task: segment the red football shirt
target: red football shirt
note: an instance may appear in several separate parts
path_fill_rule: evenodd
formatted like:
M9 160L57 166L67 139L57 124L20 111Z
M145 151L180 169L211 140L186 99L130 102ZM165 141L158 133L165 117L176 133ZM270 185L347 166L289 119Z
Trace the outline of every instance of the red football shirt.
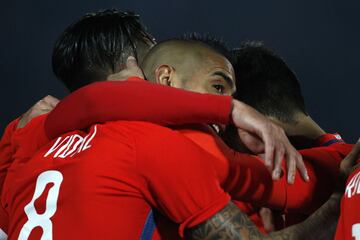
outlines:
M316 175L311 174L311 183L307 184L300 179L296 179L294 185L297 188L291 187L288 190L289 202L292 202L292 206L288 206L291 210L285 214L285 226L290 226L303 221L329 198L333 191L337 177L340 161L351 151L353 144L345 144L339 134L324 134L314 142L315 148L300 151L304 158L310 162L304 162L309 169L314 169L308 172L316 171ZM313 189L313 195L307 195L309 189ZM316 187L312 182L314 182L321 187ZM304 206L298 209L296 209L300 205Z
M13 160L12 156L15 150L14 146L12 144L13 133L15 132L19 119L15 119L17 120L12 121L6 128L2 137L0 141L0 197L1 199L3 185L7 172L8 167L10 166ZM0 202L0 239L5 239L6 234L7 230L8 221L8 217Z
M108 110L118 111L126 112L121 119L142 121L144 119L162 125L176 125L196 123L218 123L227 124L230 119L232 104L232 98L228 96L223 96L211 94L202 94L188 91L181 89L151 83L139 78L134 77L124 81L109 81L97 82L81 88L64 98L49 115L46 124L46 132L49 138L51 139L72 130L80 129L88 127L88 123L94 121L98 122L115 121L113 112ZM58 116L66 116L67 121L59 121ZM100 104L93 100L100 99Z
M210 162L214 161L212 156L180 134L172 130L148 123L138 122L113 122L94 126L88 132L75 131L62 136L46 145L32 158L16 159L9 169L3 192L3 204L10 216L9 229L9 239L39 239L41 234L52 235L54 239L138 239L148 231L147 221L151 207L158 210L180 225L180 234L187 228L200 224L220 210L229 202L230 198L221 188L216 171Z
M231 150L216 136L202 133L201 131L197 131L190 137L206 150L209 151L219 159L220 166L216 166L220 173L224 174L220 178L233 173L226 171L228 159L238 158L237 163L232 165L229 169L235 170L235 176L228 178L224 188L232 194L233 198L256 202L264 198L264 194L268 194L267 204L273 208L293 212L310 213L322 204L331 193L333 184L330 179L336 178L338 170L338 165L341 160L351 149L350 145L343 144L339 139L337 144L332 144L335 140L335 135L326 134L317 140L316 144L325 146L299 151L304 158L311 179L309 183L304 182L297 172L295 184L291 185L287 184L285 176L273 183L274 187L267 185L264 189L274 189L268 193L264 191L262 187L253 188L266 180L253 181L244 174L246 169L252 168L252 173L263 172L264 178L268 177L263 164L247 167L250 163L254 164L260 161L257 157L244 154L238 154ZM140 87L149 86L155 87L159 86L144 81L130 82L122 82L101 82L87 86L68 96L51 112L45 124L45 128L48 136L55 136L60 130L64 131L85 127L97 121L102 121L123 119L127 120L138 119L164 125L171 124L176 124L175 118L184 114L186 121L181 120L179 124L190 122L203 123L196 114L191 116L191 105L196 105L195 109L199 112L197 101L190 103L184 98L184 103L183 107L170 108L166 111L159 110L168 107L166 97L174 98L159 92L157 99L156 108L152 109L154 99L144 99L136 95ZM219 114L225 121L230 114L229 107L225 113L222 110ZM62 114L69 116L68 121L60 121ZM214 122L211 118L207 118L207 123ZM160 92L166 86L155 90ZM241 191L235 187L242 185ZM323 184L321 191L316 190ZM209 108L209 115L214 114ZM244 191L249 192L244 198ZM181 112L177 112L177 108L181 108ZM212 98L219 96L207 95ZM239 180L244 181L238 185ZM101 97L104 94L107 98ZM186 129L182 133L187 133Z
M47 116L43 115L33 119L29 122L25 128L16 129L19 119L17 119L10 123L6 129L0 144L0 153L1 157L0 166L0 179L1 185L0 187L1 199L3 198L2 193L3 188L3 184L7 175L9 167L10 167L15 159L28 159L41 147L50 140L45 136L45 131L39 131L36 129L43 129L46 117ZM0 200L0 228L3 234L6 234L8 231L8 215ZM31 139L26 136L32 136ZM36 139L35 141L31 140L32 139Z
M141 108L132 107L142 105L146 102L139 97L135 98L128 97L126 88L124 84L112 83L108 82L86 87L77 93L70 96L58 105L60 107L50 114L51 118L47 122L46 126L48 135L52 135L58 129L63 129L63 123L56 121L60 113L67 113L71 119L65 124L72 125L76 130L76 126L87 126L83 119L90 121L99 119L102 121L106 120L125 119L139 119L155 122L161 124L176 124L172 119L181 114L175 113L173 109L159 113L157 109L153 110L147 107L144 113ZM349 145L342 145L336 144L332 146L322 148L310 149L301 151L305 159L305 163L308 168L311 179L311 183L305 183L298 174L294 185L288 185L285 178L283 178L275 183L274 191L267 203L273 208L279 209L287 211L291 214L310 213L324 202L331 192L333 184L331 180L337 173L338 163L349 151ZM318 139L316 144L325 146L337 142L342 142L332 135L327 134ZM206 141L198 144L206 149L217 149L217 147L206 146ZM76 108L71 107L78 103L78 106L92 106L92 108ZM197 117L189 115L188 122L195 122ZM256 195L252 194L248 199L256 200ZM107 98L100 98L99 94L103 94L106 93ZM322 191L317 191L319 185L323 186ZM165 101L161 101L156 106L162 106ZM242 171L242 180L247 179ZM182 108L184 113L188 112L187 108ZM224 171L219 171L226 175L226 166ZM254 169L261 172L261 167ZM128 111L122 111L125 106ZM114 102L120 103L113 106ZM236 192L231 193L236 196ZM278 198L270 199L275 196ZM133 90L129 88L130 93ZM81 125L78 119L81 119ZM219 170L222 167L217 166ZM267 189L272 188L269 185ZM199 137L195 135L195 139ZM207 141L211 141L211 137ZM241 194L237 196L243 197Z
M131 79L134 84L126 81L125 85L130 84L130 89L124 88L132 97L136 97L148 99L147 103L153 106L148 110L157 112L158 114L153 115L157 121L161 121L163 112L169 112L175 118L169 118L164 124L177 122L178 123L190 123L187 119L195 117L202 122L208 122L212 121L222 123L228 122L231 106L231 97L218 96L206 94L200 94L173 88L152 84L136 78ZM38 131L39 127L44 124L45 116L43 116L33 121L33 119L24 129L16 129L18 119L9 124L5 131L0 143L0 194L1 192L3 183L5 179L7 171L13 160L14 149L17 149L16 158L28 158L32 156L40 146L48 142L48 138L46 138L43 131ZM33 139L37 139L31 144L22 144L22 135L33 135ZM5 220L6 216L0 215L0 229L6 232L6 227ZM167 105L162 107L157 107L159 104L159 100L165 98L167 99ZM85 112L90 112L91 106L80 109ZM86 99L88 92L81 96ZM132 105L133 108L142 107L141 105L137 106ZM131 114L131 108L126 110ZM147 114L146 109L143 109L144 114ZM191 113L185 110L191 108ZM72 121L64 121L66 122L72 124ZM71 124L66 126L71 129ZM61 127L56 130L61 132ZM96 115L88 117L98 117ZM83 119L85 124L87 119ZM15 140L12 139L15 134ZM126 100L122 103L126 104ZM163 98L158 97L163 95ZM18 144L22 145L20 148ZM53 137L57 136L56 133Z
M212 166L216 171L216 177L220 184L227 186L226 190L230 192L238 199L245 199L255 203L264 203L269 201L283 209L285 200L285 188L278 188L280 192L269 197L272 181L269 173L259 158L248 154L240 154L228 148L220 139L216 134L212 135L209 127L201 126L193 126L192 130L183 129L178 131L184 136L192 140L206 150L204 153L205 155L209 153L217 157L212 160L209 158L207 164ZM18 150L15 155L19 162L23 162L30 161L30 156L36 151L36 147L44 143L44 134L40 134L46 116L44 115L33 119L23 131L21 137L17 138L16 145L21 146ZM170 235L174 237L178 236L176 231L172 231L173 227L169 230L169 226L173 226L167 220L157 221L153 239L158 239L159 236ZM250 218L259 224L260 222L255 211L247 204L235 202L245 213L251 214ZM147 221L150 226L155 223L151 214ZM13 168L15 172L18 165L14 165ZM253 171L254 168L258 168L258 171ZM218 145L224 146L219 149ZM226 158L233 159L230 161Z
M244 159L256 159L256 157L252 156L244 156L238 160L232 161L230 162L242 161L245 165L237 164L232 165L236 167L234 167L229 168L235 173L233 175L229 174L233 177L228 178L225 187L228 186L227 190L233 194L231 195L233 195L240 198L241 199L251 199L248 201L254 201L252 202L260 201L264 201L264 196L267 196L268 203L271 204L275 204L270 206L282 209L287 208L291 211L292 207L296 209L299 205L301 206L302 201L296 201L297 199L296 198L294 203L292 200L288 201L285 192L286 187L285 189L286 182L284 177L281 182L279 181L275 182L275 185L279 185L281 187L274 187L273 189L279 189L281 194L277 194L276 190L271 192L273 192L272 196L271 193L270 195L268 189L271 189L271 187L267 188L268 187L263 187L257 188L257 184L260 184L263 182L261 181L252 181L257 178L247 177L248 176L256 172L261 173L261 169L265 169L265 174L262 176L269 176L269 174L267 173L265 168L260 164L260 167L255 167L256 171L251 171L251 165L250 167L246 167L246 164L255 165L259 163L259 161L244 161ZM300 181L297 185L290 185L295 187L291 188L290 186L290 192L292 188L293 189L295 190L298 189L294 186L299 186L298 184L305 186L301 189L306 193L309 190L314 192L314 185L310 185L306 183ZM219 171L218 176L222 179L227 173L228 175L230 171L226 172L227 167L225 166L226 167L219 167L217 169L225 169L225 171ZM130 107L132 106L128 104L131 114L135 115L139 113L137 113L140 109ZM185 119L187 120L182 123L190 122L192 122L188 120L192 118L199 118L199 116L195 115L196 116L188 115L187 116L189 119ZM76 111L75 112L71 117L72 118L77 116L76 113L78 113L82 111L78 111L77 112L76 107L71 109ZM206 149L208 149L212 151L211 149L217 149L219 148L215 146L211 148L203 144L201 145L204 145ZM224 117L221 118L224 119L229 116L229 112L228 111L225 115L224 111L222 111ZM56 119L56 114L56 109L52 114L52 119ZM224 162L219 162L219 166L223 163L228 162L226 156L225 158L223 157ZM86 98L91 99L92 94L84 95L82 92L82 95L88 97ZM161 118L163 122L159 122L163 124L165 120L166 122L166 118L158 117L160 120ZM321 151L320 149L320 155L317 156L323 155L322 151L326 151L326 149L322 149ZM212 141L214 146L214 141L213 137L210 136L210 141ZM241 184L236 184L238 180L243 181ZM326 153L324 156L328 157L332 155L330 153L330 155ZM169 123L176 122L176 120L172 119ZM168 113L163 111L162 115L166 115ZM103 88L102 95L106 89L107 88ZM122 111L122 113L128 113L128 111ZM263 181L266 183L272 183L269 181ZM91 108L87 110L98 109L96 108ZM67 105L61 104L58 106L65 106ZM142 116L144 116L150 112L148 110L145 115ZM84 120L82 124L86 124L86 120L85 122ZM112 106L116 108L117 104ZM209 134L206 135L208 139L209 138ZM68 99L71 99L71 95L70 95ZM143 100L140 104L144 104ZM184 120L180 118L180 122ZM51 123L51 121L47 121L47 123ZM308 198L307 195L303 195L307 198ZM98 86L103 85L99 83ZM138 98L133 98L133 100L135 99L136 100ZM109 101L113 103L115 101ZM183 107L184 110L187 107ZM102 108L106 110L108 108ZM89 117L87 120L91 120ZM211 120L207 121L211 123ZM67 124L70 121L66 121ZM297 178L300 179L299 175ZM241 166L240 168L235 168L238 167ZM109 84L110 87L110 83L105 83ZM160 108L155 108L158 109L162 109ZM58 114L60 112L58 111L57 111ZM109 96L109 94L105 95ZM66 103L66 99L64 102ZM185 104L185 106L189 106L187 105ZM75 105L71 105L72 107ZM222 151L224 150L220 150L220 152ZM252 184L254 183L258 183L256 184ZM256 189L256 191L252 190ZM139 84L137 87L140 86ZM229 110L228 106L227 109ZM312 176L312 174L309 175ZM90 85L89 88L91 87ZM108 99L110 98L105 98ZM121 102L123 101L118 101ZM69 123L72 124L74 123ZM242 187L237 187L240 186Z
M349 176L345 190L345 192L341 202L341 211L339 219L335 236L335 240L353 239L357 240L360 239L360 167Z

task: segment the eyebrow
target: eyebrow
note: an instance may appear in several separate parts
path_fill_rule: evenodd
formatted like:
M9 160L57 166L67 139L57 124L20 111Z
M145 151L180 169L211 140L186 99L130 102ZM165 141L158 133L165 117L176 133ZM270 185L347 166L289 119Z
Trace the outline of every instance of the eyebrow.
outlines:
M220 71L217 71L213 73L212 76L219 76L223 78L230 86L232 88L234 88L234 83L232 79L224 73Z

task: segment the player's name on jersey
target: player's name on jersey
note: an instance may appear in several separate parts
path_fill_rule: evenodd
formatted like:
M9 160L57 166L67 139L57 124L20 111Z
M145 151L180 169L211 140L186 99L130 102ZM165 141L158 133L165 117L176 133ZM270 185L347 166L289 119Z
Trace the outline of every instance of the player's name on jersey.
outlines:
M353 176L349 182L346 187L345 193L345 197L350 198L357 194L360 194L360 170L358 173Z
M88 149L91 147L91 142L95 136L97 132L97 126L95 125L91 130L89 134L84 137L79 135L80 134L74 134L69 136L63 137L59 137L49 150L47 152L44 156L45 157L52 155L53 158L62 158L71 157L78 153L79 153Z

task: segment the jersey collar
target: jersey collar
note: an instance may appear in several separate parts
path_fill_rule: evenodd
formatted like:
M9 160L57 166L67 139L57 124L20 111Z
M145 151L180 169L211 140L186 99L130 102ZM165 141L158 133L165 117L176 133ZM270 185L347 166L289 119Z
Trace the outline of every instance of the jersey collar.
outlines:
M328 133L324 134L315 140L315 146L329 146L336 143L344 143L344 142L340 134L336 133L332 134L331 133Z

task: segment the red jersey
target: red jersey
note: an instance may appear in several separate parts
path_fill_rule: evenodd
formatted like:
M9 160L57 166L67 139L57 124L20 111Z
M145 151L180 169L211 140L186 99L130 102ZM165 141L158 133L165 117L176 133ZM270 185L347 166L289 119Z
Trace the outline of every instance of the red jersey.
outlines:
M288 200L291 204L287 206L287 210L285 216L285 226L290 226L302 222L328 199L332 193L337 179L340 162L343 160L352 149L353 145L344 143L339 134L324 134L314 142L314 148L299 151L305 160L305 163L310 173L316 172L315 176L312 173L310 177L311 181L310 184L305 183L300 179L295 178L295 184L292 186L287 184L288 188L287 192L288 196ZM313 191L313 195L308 195L309 191ZM301 205L303 207L296 208Z
M344 195L341 202L341 211L339 219L335 236L335 240L350 240L354 239L356 240L360 239L360 168L356 169L349 177L347 182Z
M298 201L294 199L290 201L287 198L286 180L282 177L282 181L276 181L273 188L269 173L257 157L249 155L240 155L240 157L236 157L237 153L232 152L218 147L220 141L214 140L214 136L195 131L195 142L203 142L199 145L216 155L216 152L221 153L225 151L228 154L220 154L220 161L215 161L214 165L217 169L221 169L217 173L219 180L224 188L232 194L236 199L240 199L256 203L262 203L267 202L271 207L279 209L286 209L298 208L304 201ZM127 102L126 106L128 106L127 111L116 111L116 107L121 108L120 106L111 104L113 112L109 111L109 107L97 108L96 105L84 105L87 106L94 106L91 108L87 108L84 113L81 102L81 98L77 103L70 104L71 108L66 108L66 104L71 103L72 96L82 96L82 99L89 100L94 96L96 99L96 95L85 92L91 88L92 93L96 93L96 89L100 89L103 95L107 88L114 89L113 86L121 86L121 84L103 83L98 83L78 91L71 95L58 105L58 107L52 112L47 120L46 128L49 136L56 136L50 132L55 121L57 125L58 129L66 129L66 127L62 127L61 124L69 124L76 128L76 121L70 122L81 114L91 113L98 109L102 109L101 113L95 112L91 117L98 116L102 117L101 114L107 111L107 115L101 119L106 122L107 117L113 117L114 113L129 114L131 115L124 119L130 119L135 116L139 117L139 111L143 113L142 108L134 108L131 102ZM206 110L202 114L211 112L214 116L214 111L208 111L204 108L196 107L192 108L193 105L200 106L199 104L189 104L185 102L174 110L166 111L161 111L161 107L155 107L155 118L150 113L152 109L148 108L143 115L140 114L141 119L146 118L146 114L150 115L150 121L160 121L160 124L170 124L178 122L183 123L202 121L207 122L214 122L211 117L205 118L207 120L201 120L201 116L204 119L203 114L196 115L187 114L188 112ZM305 194L305 202L309 202L309 198L307 194L314 194L316 181L312 178L312 185L305 183L297 176L300 181L295 185L291 185L290 188L296 190L296 186L303 186L302 190ZM136 85L129 82L126 85L134 85L133 90L143 93L139 88L146 85L158 89L166 89L168 91L173 88L168 88L143 82ZM221 119L222 123L226 123L230 114L229 101L228 97L225 105L227 110L218 112L222 117L216 117L217 120ZM326 153L327 149L318 149L315 155L320 156L332 157L332 155ZM128 90L117 96L122 96L126 100L135 93ZM151 100L147 99L146 103L152 106L151 101L159 102L156 106L167 101L159 101L159 95ZM82 119L80 128L86 126L88 120L93 121L90 116ZM124 103L123 101L112 101L111 94L104 94L110 98L99 98L110 101L111 103L115 102ZM69 113L69 121L58 121L64 114ZM205 97L214 98L213 104L216 103L215 98L220 96L205 95ZM139 107L144 104L143 100L138 103ZM140 98L129 98L135 102ZM256 173L260 174L260 180L257 178ZM191 93L196 94L199 99L202 94ZM310 177L315 176L317 173L311 174L310 172ZM228 158L236 160L230 161L230 167ZM186 117L178 117L182 114ZM207 141L211 144L203 144ZM180 92L186 91L176 90ZM172 96L171 100L175 100ZM169 117L167 114L171 116L169 121ZM186 94L191 94L187 91ZM172 117L171 114L176 114ZM101 107L101 101L99 103Z
M207 94L200 94L173 88L152 84L141 80L140 85L135 83L132 87L129 93L134 97L150 99L153 107L148 111L158 111L159 114L153 115L156 120L162 120L162 113L167 112L176 117L168 119L164 124L170 124L175 122L182 123L190 123L189 118L191 119L195 116L202 122L208 122L212 121L220 123L225 123L228 121L231 107L231 97L218 96ZM9 124L5 131L0 143L0 194L2 190L2 186L6 176L7 170L13 161L15 149L17 149L17 154L16 158L28 158L32 156L40 146L49 141L45 136L43 131L38 131L39 128L43 129L44 120L44 116L32 120L24 129L16 129L18 119ZM35 135L33 144L21 144L23 135ZM7 224L6 217L0 210L0 229L5 232ZM166 98L168 103L167 107L158 107L159 100ZM128 113L131 114L131 109L127 109ZM81 96L86 99L87 94ZM137 78L133 78L132 81L137 81ZM84 123L87 123L87 119L84 119ZM143 109L146 116L146 109ZM18 143L23 146L18 147ZM142 107L136 106L132 105L132 107ZM85 112L88 110L82 108ZM88 116L92 118L97 116ZM56 134L52 137L59 136ZM13 135L16 136L14 141ZM191 113L187 109L191 109ZM66 122L72 123L70 120ZM61 131L61 127L57 130ZM158 98L163 95L163 98ZM178 113L177 115L173 113ZM71 126L66 127L71 128Z
M38 131L36 130L44 128L44 124L46 116L43 115L33 119L29 122L25 128L16 129L19 119L15 120L8 125L1 141L0 148L1 159L6 160L0 162L0 182L4 183L9 168L12 164L15 159L28 159L39 149L46 143L50 141L48 139L45 135L44 131ZM0 200L0 228L5 235L8 231L8 214L5 210ZM36 138L36 141L32 141L28 142L26 136L35 136L30 139ZM2 193L3 188L3 184L1 184L0 191L1 195L1 199L3 198Z
M15 150L14 146L12 144L13 133L15 132L19 119L15 119L17 120L12 121L6 128L2 137L0 141L0 197L1 199L3 185L7 172L8 167L10 166L13 160L12 156ZM7 228L8 222L8 218L7 214L3 208L2 204L0 202L0 240L6 239Z
M264 165L259 158L245 154L241 157L238 157L241 155L225 147L226 145L222 142L218 136L209 134L210 129L206 127L198 128L191 130L179 130L182 136L185 136L203 147L203 149L208 149L202 153L206 155L210 153L218 158L207 158L207 165L212 166L211 168L215 170L216 178L219 183L227 185L227 190L233 193L238 199L248 199L254 202L263 203L269 200L269 189L272 188L265 185L271 184L271 178L269 173L266 168L260 168ZM33 119L25 129L29 126L29 131L23 131L22 138L17 139L16 145L23 146L17 150L15 155L19 162L34 162L27 156L31 156L36 150L33 146L39 146L42 140L44 144L44 135L39 133L44 122L46 115ZM154 232L153 239L158 239L164 236L172 236L164 239L175 239L178 235L174 224L165 219L158 217L155 229L155 217L152 212L147 219L148 225L152 226ZM253 208L247 204L236 202L236 205L240 207L245 213L251 214L251 218L256 222L260 223ZM275 198L271 201L278 202L283 208L284 202L276 199L285 199L284 192L280 194L274 194ZM17 171L18 165L14 164L9 173ZM215 147L219 144L224 144L224 148ZM257 167L261 169L257 171L250 170ZM232 161L227 160L227 157L235 160ZM9 215L11 216L16 214L10 212ZM13 226L13 221L11 221L10 226ZM227 176L230 175L231 179Z
M57 129L66 129L70 125L74 128L87 126L84 120L80 123L77 119L85 119L91 121L92 117L97 120L136 119L151 121L161 124L176 124L187 123L179 121L177 122L172 119L182 114L175 113L173 107L170 111L158 112L157 108L150 113L148 107L146 112L141 111L137 113L136 109L143 109L134 107L143 105L144 101L138 101L141 97L135 98L130 98L126 96L131 93L131 88L123 84L107 82L109 83L99 83L95 86L89 86L74 94L60 103L57 109L51 113L46 125L47 132L49 136L56 135ZM274 183L275 187L272 188L270 184L264 188L269 189L273 189L272 194L269 194L269 201L266 203L273 208L287 211L291 214L305 213L309 214L323 203L332 191L333 183L331 179L337 175L338 162L348 153L350 149L349 145L342 145L337 144L328 147L299 151L303 156L311 178L311 183L306 183L297 175L295 185L288 185L285 177ZM337 139L335 135L326 134L320 138L315 144L318 146L327 146L333 143L341 143L341 140ZM65 112L71 119L66 122L67 126L56 120L60 114ZM208 150L219 148L205 144L206 141L211 141L211 139L197 143ZM250 199L253 203L257 200L255 194L250 194L246 200ZM195 122L197 117L189 115L187 121L190 122ZM78 104L78 106L92 106L92 109L84 109L83 107L73 108L74 104ZM181 112L186 116L187 108L181 108ZM106 93L107 98L100 98L99 94ZM160 106L167 101L161 101L155 105ZM319 186L323 186L323 190L317 191ZM255 170L258 171L264 167L260 166ZM227 171L220 171L226 176ZM247 179L242 173L242 180ZM118 102L118 105L113 105L112 102ZM128 111L123 111L125 106ZM125 84L131 85L132 83L129 82ZM148 84L144 82L139 84ZM99 98L104 101L98 101ZM219 170L222 167L217 166ZM243 197L240 193L238 196ZM119 104L125 102L127 104ZM207 122L215 122L211 120ZM288 220L292 220L289 216ZM72 101L71 98L76 99ZM233 196L237 194L232 193Z
M220 210L229 202L230 198L221 188L216 172L212 165L213 157L195 144L175 131L148 123L134 122L113 122L94 126L88 132L75 131L58 138L42 148L30 159L16 159L9 169L3 192L3 204L10 216L9 229L9 239L39 239L41 235L51 239L138 239L148 234L152 227L147 225L147 219L152 217L151 208L157 209L172 220L180 225L180 235L187 228L195 226L206 220Z
M226 163L233 158L240 160L230 161L231 165L230 169L235 172L235 177L229 177L223 187L230 192L233 198L248 201L257 202L265 199L264 195L268 194L266 203L272 208L288 211L299 211L303 213L310 213L324 202L332 191L333 182L328 179L336 179L339 163L350 150L352 146L345 144L334 135L327 134L318 139L316 144L323 147L300 150L307 166L311 181L308 183L303 181L297 172L295 184L289 185L286 180L286 172L280 180L272 184L267 182L266 189L273 189L267 193L256 184L266 183L265 179L257 181L254 186L254 181L246 180L245 169L251 169L253 173L260 172L266 179L268 176L262 163L256 166L249 165L257 163L261 160L255 156L237 153L228 148L216 135L205 134L201 131L193 132L193 126L188 132L193 133L191 138L206 150L216 156L224 167L216 166L224 174L221 178L233 174L227 170ZM184 105L168 109L168 111L159 111L163 108L167 109L167 97L172 100L174 96L169 96L162 92L158 92L157 100L147 98L145 102L138 93L140 88L151 85L154 89L157 86L135 78L136 82L127 81L117 82L101 82L87 86L66 97L50 114L45 124L47 136L55 136L60 130L65 131L85 127L99 120L103 121L124 119L129 120L133 119L148 121L163 125L175 124L213 122L209 117L206 121L200 121L197 115L191 115L191 104L184 99ZM224 124L230 121L224 117L231 115L228 107L226 112L218 110ZM63 113L70 117L65 121L60 120ZM186 116L177 123L175 118L182 115ZM200 113L197 102L191 102L197 105L194 109ZM243 174L238 174L240 170L233 170L240 166ZM323 184L321 191L316 190ZM241 191L235 187L241 185ZM249 191L248 195L244 195L244 191ZM164 87L154 90L161 91ZM214 114L209 109L210 115ZM100 97L106 94L106 98ZM184 129L182 133L188 133ZM242 180L241 184L236 181ZM153 101L158 102L153 105ZM178 107L181 111L177 112ZM156 108L152 109L155 104ZM115 102L120 104L112 104Z
M47 136L51 139L69 131L85 128L89 126L88 123L93 121L100 122L115 121L113 112L108 110L113 108L121 108L121 112L127 112L122 116L122 120L131 120L140 121L145 120L162 125L176 125L198 123L212 123L225 124L229 123L232 106L232 98L228 96L223 96L211 94L202 94L188 91L181 89L151 83L139 78L134 77L124 81L106 81L93 83L78 90L63 99L50 114L46 122L46 130ZM67 117L67 121L60 121L56 118L60 115ZM93 102L95 98L104 99L101 103ZM69 103L74 104L69 109ZM114 98L117 102L111 102Z

